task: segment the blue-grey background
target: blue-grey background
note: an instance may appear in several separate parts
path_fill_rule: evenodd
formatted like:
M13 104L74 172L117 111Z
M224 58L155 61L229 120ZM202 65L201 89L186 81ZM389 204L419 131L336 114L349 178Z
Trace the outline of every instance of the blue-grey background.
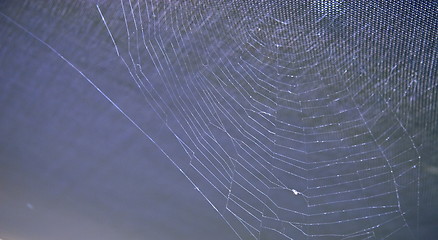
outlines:
M1 54L0 133L0 238L5 240L46 239L203 239L237 239L232 232L202 197L163 155L105 99L74 70L47 48L2 17L0 21ZM104 90L110 92L128 110L142 112L142 118L147 125L159 126L149 130L160 131L157 115L146 109L143 103L129 98L129 89L123 89L122 83L129 75L116 56L103 24L93 3L58 2L55 6L51 1L38 3L9 1L2 3L1 11L50 43L94 80L105 85Z
M46 239L239 239L208 203L167 158L112 105L75 70L48 48L3 16L0 18L0 239L9 240ZM110 38L93 1L1 1L0 12L6 15L54 48L94 82L144 128L149 135L163 143L169 141L166 150L172 152L172 157L187 159L183 151L169 135L159 116L151 110L134 88L126 83L129 74L116 54ZM428 86L434 89L428 103L421 102L420 106L429 106L428 111L417 110L414 114L406 110L402 114L411 114L422 120L407 130L420 133L417 137L423 161L420 201L421 239L431 239L436 233L438 205L437 186L438 165L437 161L436 138L436 35L425 35L433 38L420 41L430 41L424 59L424 65L411 67L420 70L417 79L431 81ZM119 10L119 5L100 1L109 18ZM112 22L112 28L117 32L117 26L123 27L123 22ZM432 21L436 26L436 12ZM418 9L420 13L431 9ZM428 8L437 6L429 3Z

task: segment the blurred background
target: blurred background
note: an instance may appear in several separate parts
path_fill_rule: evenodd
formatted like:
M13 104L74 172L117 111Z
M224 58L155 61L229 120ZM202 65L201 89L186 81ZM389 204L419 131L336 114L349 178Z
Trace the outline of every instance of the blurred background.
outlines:
M112 41L96 7L98 3L117 42L123 42L125 28L120 3L106 1L0 1L0 240L86 239L150 239L157 240L180 239L240 239L215 210L166 156L86 80L78 71L81 71L130 116L178 162L188 161L189 157L167 129L162 119L145 103L144 99L128 81L130 74L116 52ZM411 32L409 24L395 21L381 23L385 29L399 28L402 33L406 29L398 40L404 43L411 42L402 53L367 58L366 66L379 66L386 63L379 60L385 58L398 62L409 62L413 65L403 65L400 76L411 77L422 83L423 93L406 96L406 91L391 93L392 88L375 88L392 104L391 99L411 97L412 103L397 108L420 152L422 159L421 169L419 239L432 239L437 236L438 210L437 84L436 3L425 1L410 8L403 2L399 12L390 16L416 16L421 28ZM341 14L341 1L325 1L332 4L317 4L322 16L330 20L331 15ZM337 37L329 41L343 41L350 32L328 27L325 31L329 31ZM337 17L330 26L343 25L344 30L355 24ZM373 42L371 37L360 48L377 45L384 46L390 42L382 35L382 43ZM38 39L48 44L78 69L73 68L57 54L42 43ZM238 7L250 17L251 3ZM214 51L224 46L214 45L199 50L205 52ZM347 66L351 56L339 55L337 59L342 59ZM357 5L355 11L368 12L366 7ZM211 2L201 0L198 4L207 8ZM398 3L390 3L390 7L396 8ZM201 20L192 26L204 24Z

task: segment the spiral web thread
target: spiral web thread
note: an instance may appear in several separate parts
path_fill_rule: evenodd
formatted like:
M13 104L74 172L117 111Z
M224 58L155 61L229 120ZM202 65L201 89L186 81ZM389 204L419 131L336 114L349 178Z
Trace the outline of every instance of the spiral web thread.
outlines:
M345 9L340 1L253 2L235 1L166 2L162 1L120 1L120 11L124 29L111 28L115 21L105 14L105 8L98 6L98 10L112 40L117 54L130 74L129 82L134 84L144 97L146 106L152 108L187 154L186 158L170 155L173 161L241 239L386 239L415 238L418 228L419 186L420 156L413 138L396 112L403 99L389 101L376 87L394 83L392 76L400 77L402 61L396 59L391 70L382 78L371 72L380 70L366 68L356 60L376 57L373 44L362 49L357 47L358 38L373 41L374 26L366 22L343 26L346 33L340 35L333 29ZM415 88L415 80L397 82L393 87L404 96ZM156 142L166 151L166 142Z

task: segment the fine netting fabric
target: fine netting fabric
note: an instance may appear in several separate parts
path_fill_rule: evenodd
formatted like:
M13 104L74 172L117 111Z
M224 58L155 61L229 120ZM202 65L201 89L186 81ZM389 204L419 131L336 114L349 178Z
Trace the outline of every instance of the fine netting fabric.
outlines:
M177 156L166 150L166 142L156 140L157 144L241 239L416 239L419 229L421 146L419 129L436 132L435 120L419 118L426 111L422 103L436 100L436 64L433 60L436 28L435 3L412 4L405 1L384 3L376 1L321 1L136 1L119 1L115 15L106 10L105 5L96 5L102 26L114 46L114 52L126 67L130 78L125 80L136 86L138 94L144 96L144 105L158 115L186 156Z

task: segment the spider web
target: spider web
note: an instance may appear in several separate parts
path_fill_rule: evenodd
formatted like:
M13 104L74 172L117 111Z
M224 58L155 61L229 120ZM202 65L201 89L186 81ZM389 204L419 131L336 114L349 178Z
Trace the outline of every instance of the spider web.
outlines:
M419 229L420 166L421 162L416 134L407 128L414 120L405 117L415 96L427 95L437 84L427 83L428 88L420 88L419 80L414 73L405 72L410 65L402 48L407 41L406 36L414 36L421 31L413 22L408 34L392 30L391 26L405 23L404 10L412 12L420 7L404 4L397 12L392 4L385 6L375 2L347 4L342 1L202 1L195 3L185 1L168 3L163 1L120 1L117 14L107 16L104 6L97 5L97 9L118 55L130 74L129 82L134 84L145 100L145 104L158 115L187 155L188 162L166 150L166 142L155 141L158 146L187 177L241 239L415 239ZM428 43L417 42L411 49L427 49ZM421 76L433 76L433 60L426 73ZM112 25L123 26L122 30Z

